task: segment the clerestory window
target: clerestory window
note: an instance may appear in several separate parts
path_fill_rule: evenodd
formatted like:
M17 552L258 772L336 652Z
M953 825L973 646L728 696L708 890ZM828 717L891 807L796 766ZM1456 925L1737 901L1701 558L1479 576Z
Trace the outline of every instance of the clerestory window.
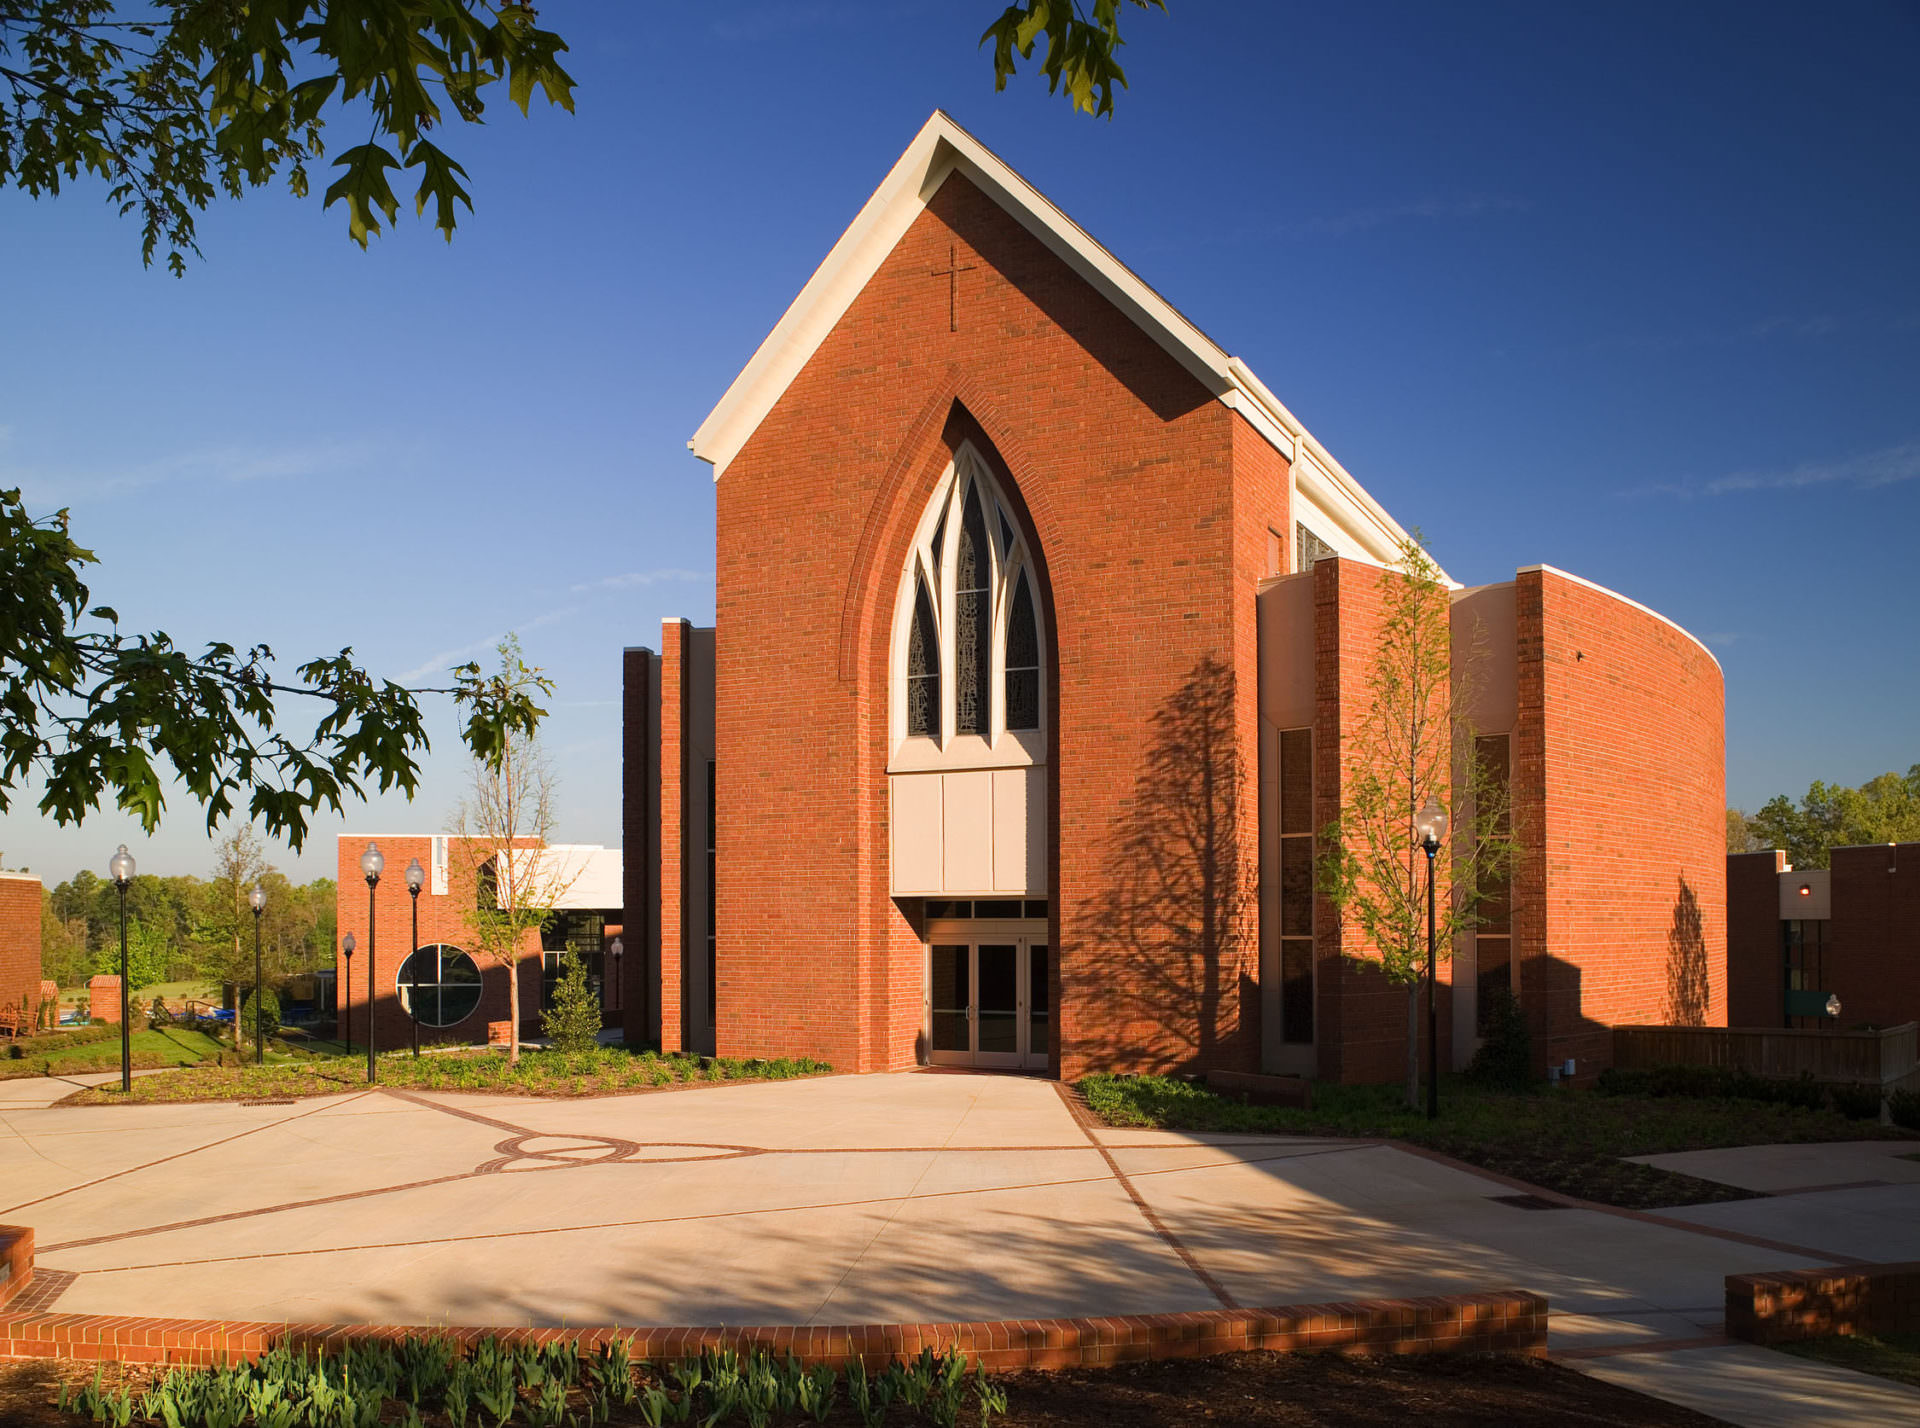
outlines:
M923 513L903 575L896 615L895 669L896 737L928 740L933 748L948 748L961 738L978 739L997 750L1006 736L1035 733L1043 728L1045 682L1038 582L1029 545L984 461L964 445Z

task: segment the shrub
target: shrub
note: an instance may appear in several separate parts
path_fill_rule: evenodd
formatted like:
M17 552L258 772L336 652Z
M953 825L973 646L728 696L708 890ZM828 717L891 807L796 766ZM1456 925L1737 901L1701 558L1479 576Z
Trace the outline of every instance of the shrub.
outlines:
M34 1037L19 1038L8 1044L7 1055L13 1059L28 1059L117 1038L119 1029L112 1023L95 1022L75 1030Z
M562 954L562 972L554 991L552 1006L541 1013L542 1028L553 1050L564 1053L590 1052L596 1049L602 1022L601 1001L588 983L585 964L571 951Z
M1648 1068L1608 1068L1599 1075L1598 1088L1603 1094L1660 1097L1687 1097L1709 1099L1743 1099L1815 1110L1826 1108L1829 1089L1807 1073L1793 1079L1768 1078L1731 1068L1685 1065L1665 1065Z
M1488 1034L1469 1065L1466 1074L1472 1082L1495 1089L1526 1090L1532 1081L1530 1034L1525 1017L1516 998L1508 991L1495 989L1488 1003Z
M1860 1120L1878 1120L1883 1099L1880 1087L1871 1085L1854 1084L1835 1084L1830 1089L1834 1110L1847 1117Z
M271 987L260 989L260 1004L263 1014L263 1020L269 1037L277 1031L280 1025L280 1008L276 994ZM243 1039L252 1042L255 1024L254 993L249 991L238 1014L236 1040Z
M1906 1129L1920 1131L1920 1091L1894 1091L1886 1098L1890 1117L1894 1124Z

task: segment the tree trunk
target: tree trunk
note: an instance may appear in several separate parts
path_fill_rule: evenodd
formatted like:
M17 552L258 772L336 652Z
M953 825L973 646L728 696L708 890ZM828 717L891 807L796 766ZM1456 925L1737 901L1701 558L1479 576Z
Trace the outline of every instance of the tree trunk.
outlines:
M1419 1003L1420 981L1416 978L1407 987L1407 1105L1410 1110L1417 1111L1421 1109L1420 1088L1420 1050Z

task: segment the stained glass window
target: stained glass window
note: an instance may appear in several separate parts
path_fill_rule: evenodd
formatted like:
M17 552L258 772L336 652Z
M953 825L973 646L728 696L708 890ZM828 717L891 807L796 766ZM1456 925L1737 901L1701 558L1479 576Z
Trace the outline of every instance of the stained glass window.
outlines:
M938 737L940 718L940 656L938 638L931 605L924 583L920 583L917 590L908 649L908 734Z
M1010 613L1006 640L1005 675L1006 725L1009 730L1039 729L1039 643L1032 597L1026 572L1022 571L1018 579Z
M991 622L990 598L991 558L978 485L968 486L957 546L954 618L956 665L955 694L956 732L985 735L988 731Z

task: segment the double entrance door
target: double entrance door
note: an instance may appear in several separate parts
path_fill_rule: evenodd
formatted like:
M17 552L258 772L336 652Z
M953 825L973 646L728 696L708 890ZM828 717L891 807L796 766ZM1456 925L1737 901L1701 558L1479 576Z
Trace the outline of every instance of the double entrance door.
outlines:
M1046 1069L1050 1037L1050 967L1046 923L934 923L928 928L928 1045L931 1064L1026 1069Z

